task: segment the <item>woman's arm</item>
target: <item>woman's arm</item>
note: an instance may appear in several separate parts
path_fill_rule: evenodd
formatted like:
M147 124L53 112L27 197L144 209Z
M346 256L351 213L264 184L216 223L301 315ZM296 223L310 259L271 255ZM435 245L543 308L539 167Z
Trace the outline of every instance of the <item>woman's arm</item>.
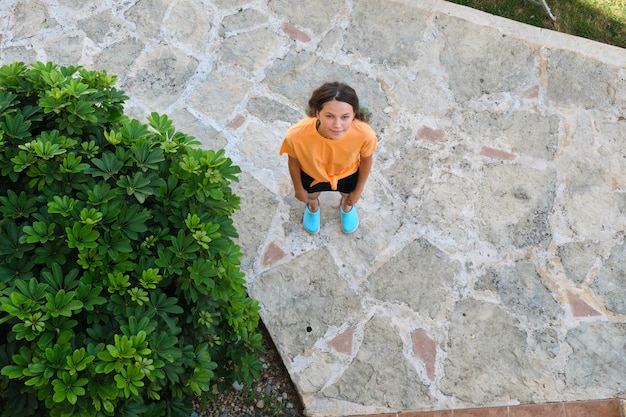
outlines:
M294 194L296 198L300 201L307 203L308 201L308 193L305 189L302 183L301 176L301 166L298 160L292 156L288 156L288 167L290 175L294 188Z
M363 191L366 182L370 174L373 162L373 155L368 157L363 157L360 159L359 174L357 183L354 190L349 194L347 203L350 205L353 205L357 203Z

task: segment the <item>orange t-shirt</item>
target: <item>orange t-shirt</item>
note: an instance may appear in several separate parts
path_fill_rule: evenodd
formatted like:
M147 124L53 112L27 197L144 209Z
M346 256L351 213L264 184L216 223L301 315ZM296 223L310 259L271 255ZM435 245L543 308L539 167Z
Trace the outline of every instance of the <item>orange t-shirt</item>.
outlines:
M285 153L298 160L304 172L316 180L311 185L323 182L329 182L332 189L336 191L338 180L344 178L357 172L360 162L360 157L368 157L373 155L377 147L377 138L372 128L365 122L355 119L344 136L337 140L328 139L320 135L316 128L317 118L308 116L289 128L280 149L280 155Z

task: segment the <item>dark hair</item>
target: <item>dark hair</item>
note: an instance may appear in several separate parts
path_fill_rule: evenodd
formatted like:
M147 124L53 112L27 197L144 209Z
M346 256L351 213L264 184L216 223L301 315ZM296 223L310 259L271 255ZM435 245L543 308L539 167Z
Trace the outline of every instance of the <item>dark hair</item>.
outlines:
M325 103L334 100L347 103L353 108L355 114L355 118L367 122L369 121L370 115L369 111L365 108L360 107L358 96L353 88L346 84L334 81L325 83L316 89L312 94L308 102L307 115L310 117L315 117L318 111L321 111Z

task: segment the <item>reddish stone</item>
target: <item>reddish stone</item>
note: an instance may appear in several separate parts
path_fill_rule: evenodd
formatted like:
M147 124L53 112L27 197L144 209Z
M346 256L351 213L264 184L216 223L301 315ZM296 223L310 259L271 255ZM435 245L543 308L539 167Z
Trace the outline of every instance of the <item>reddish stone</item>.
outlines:
M283 23L282 30L292 39L298 41L305 42L309 42L311 39L305 32L301 31L293 26L287 23Z
M609 400L599 400L575 402L571 402L565 403L566 417L621 417L620 405L618 399L611 399Z
M413 348L413 354L421 359L425 366L427 374L430 380L434 380L435 372L436 348L436 342L431 338L428 335L423 329L417 329L411 333Z
M427 126L424 126L418 130L417 138L422 139L432 143L440 142L445 140L445 132L441 129L435 130Z
M263 256L263 264L269 266L283 258L286 254L276 243L272 242L268 246Z
M398 417L453 417L453 410L447 410L445 411L435 411L413 412L403 412L398 415Z
M539 86L534 86L525 91L522 95L523 98L537 98L539 94Z
M576 317L584 317L595 316L602 315L600 313L576 295L568 291L567 293L568 299L572 313Z
M486 146L483 146L481 149L480 154L494 159L505 160L511 160L515 159L515 155L511 153L500 150Z
M509 417L565 417L564 407L563 403L551 403L549 404L537 404L514 406L510 407L509 412Z
M343 353L349 355L352 353L352 344L354 329L349 329L332 339L328 344L338 352Z
M597 400L573 402L540 404L463 409L435 411L425 411L415 412L407 411L394 414L385 414L354 416L351 417L465 417L623 417L620 408L620 399L610 399L608 400Z
M454 417L508 417L508 407L489 407L487 408L466 409L460 410L454 410Z
M244 123L245 119L246 118L242 115L238 115L229 123L228 128L232 130L236 130L238 128Z
M399 415L395 413L388 413L386 414L379 414L369 415L371 414L365 415L359 415L349 416L352 417L398 417Z

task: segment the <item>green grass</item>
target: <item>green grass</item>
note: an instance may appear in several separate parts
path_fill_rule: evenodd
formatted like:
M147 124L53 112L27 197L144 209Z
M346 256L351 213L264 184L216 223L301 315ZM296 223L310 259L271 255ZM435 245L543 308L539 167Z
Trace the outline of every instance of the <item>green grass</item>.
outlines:
M616 46L626 49L626 0L546 0L546 1L557 21L552 22L542 8L526 0L447 0L453 3L464 5L496 15L539 27L546 28Z

